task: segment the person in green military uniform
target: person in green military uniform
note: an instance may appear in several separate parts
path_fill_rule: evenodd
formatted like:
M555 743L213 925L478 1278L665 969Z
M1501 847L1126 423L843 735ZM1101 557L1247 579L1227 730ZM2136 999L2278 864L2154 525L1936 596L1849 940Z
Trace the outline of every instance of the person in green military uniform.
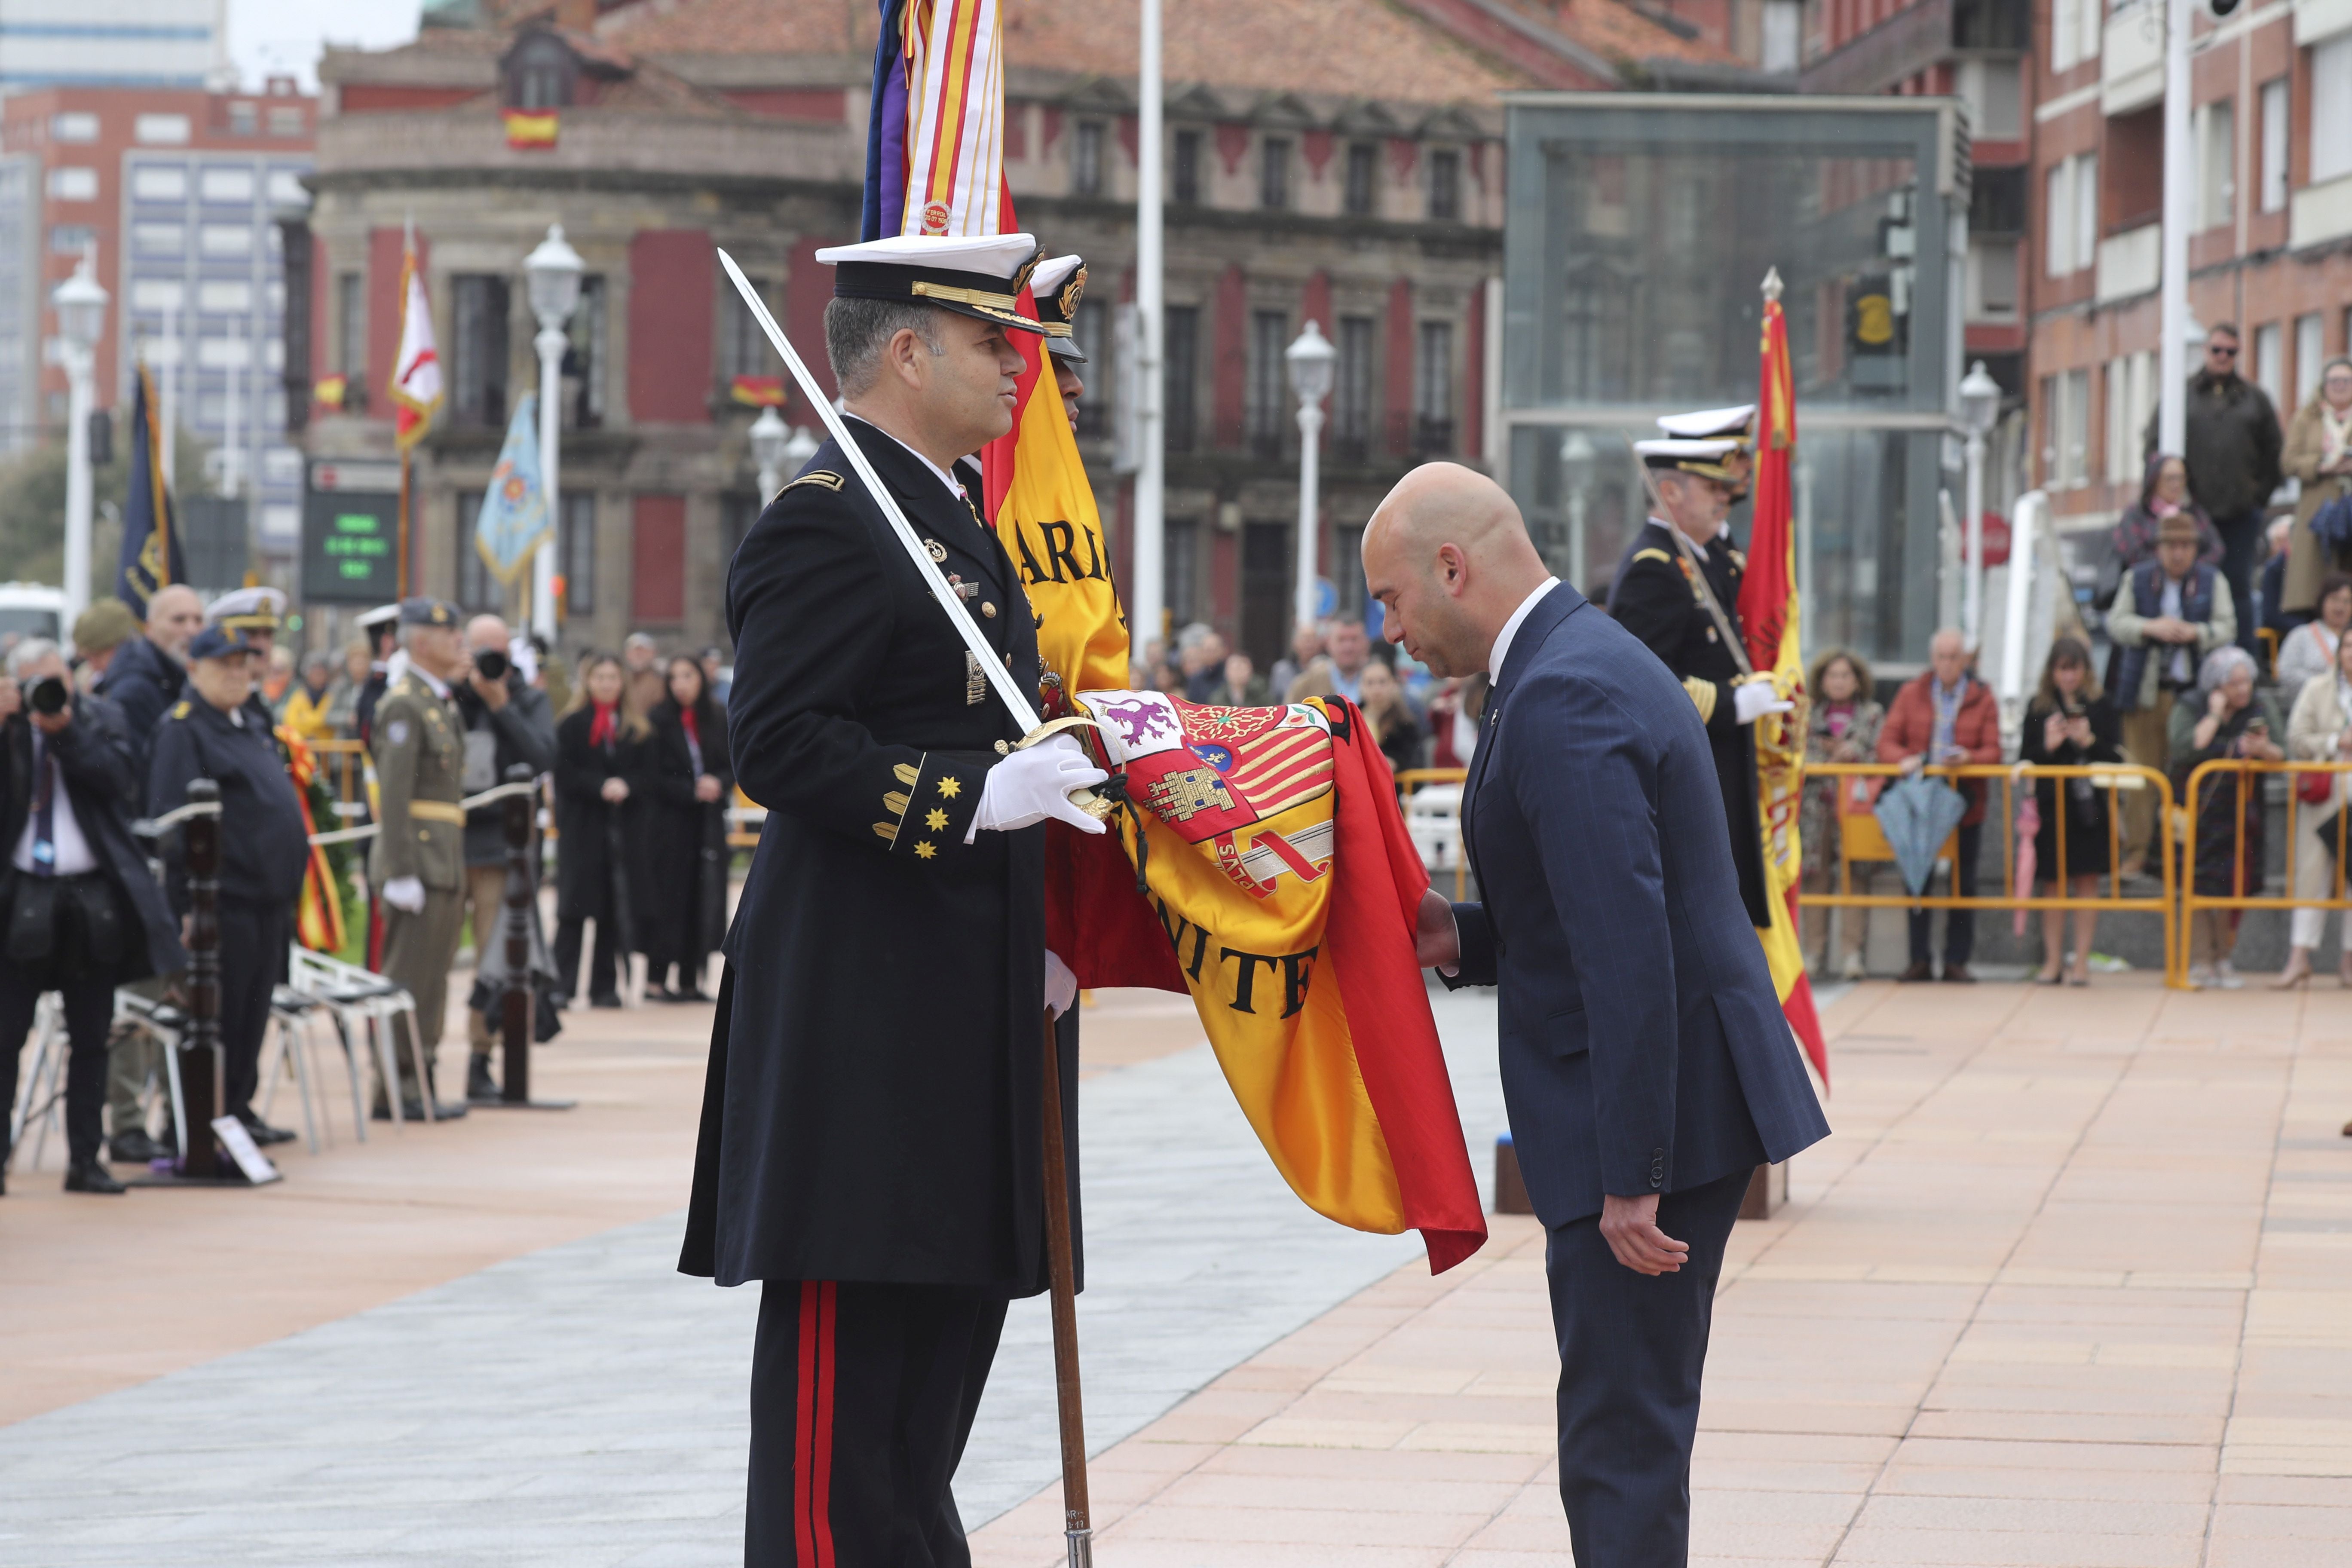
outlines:
M369 877L384 907L383 973L415 998L418 1032L428 1064L438 1047L446 1008L447 978L462 932L465 880L464 828L461 786L465 763L463 731L450 685L468 666L457 610L443 601L420 597L403 601L399 611L401 650L373 714L373 754L378 779L378 832L370 853ZM421 1120L464 1116L465 1102L440 1102L430 1081L417 1082L412 1056L396 1053L403 1116ZM379 1068L373 1115L389 1121L392 1111Z

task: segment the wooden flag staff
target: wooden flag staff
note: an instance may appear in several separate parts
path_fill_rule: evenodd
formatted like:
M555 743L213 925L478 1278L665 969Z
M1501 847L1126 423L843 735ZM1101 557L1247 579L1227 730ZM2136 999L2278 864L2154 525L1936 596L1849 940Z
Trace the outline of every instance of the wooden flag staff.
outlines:
M1045 1184L1050 1300L1069 1568L1091 1568L1091 1527L1075 1307L1075 1271L1057 1031L1053 1013L1043 1015Z

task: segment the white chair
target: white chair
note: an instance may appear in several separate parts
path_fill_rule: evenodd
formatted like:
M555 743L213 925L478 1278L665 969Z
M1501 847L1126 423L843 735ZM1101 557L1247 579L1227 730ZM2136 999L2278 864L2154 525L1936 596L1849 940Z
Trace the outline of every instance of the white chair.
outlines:
M37 1001L34 1023L26 1047L26 1062L17 1104L9 1108L9 1160L0 1163L0 1170L11 1168L16 1154L23 1151L27 1129L37 1129L37 1142L26 1170L38 1170L52 1127L62 1135L67 1047L60 997L55 993L44 993Z
M118 1026L128 1022L155 1038L161 1045L165 1071L163 1091L168 1095L178 1154L186 1155L186 1121L180 1073L178 1045L189 1023L184 1010L173 1004L151 998L126 988L118 988L115 994L115 1021ZM142 1097L147 1086L142 1085Z
M301 1104L307 1145L314 1155L320 1149L319 1128L323 1122L331 1137L331 1123L314 1109L317 1037L313 1024L322 1016L333 1026L351 1089L355 1135L361 1142L366 1140L366 1112L362 1086L363 1074L348 1029L327 1003L287 984L274 989L271 1006L272 1042L262 1075L262 1115L267 1119L279 1079L290 1060ZM323 1105L324 1087L318 1089L316 1104Z
M392 1036L394 1020L404 1020L411 1051L420 1085L430 1084L429 1065L417 1022L415 1000L407 990L378 973L319 952L295 947L289 962L289 984L296 993L328 1008L344 1035L347 1061L350 1058L349 1029L355 1024L367 1033L383 1082L388 1086L397 1083L396 1049ZM400 1095L387 1090L390 1112L396 1127L405 1121ZM426 1091L420 1096L425 1120L434 1121L433 1095Z

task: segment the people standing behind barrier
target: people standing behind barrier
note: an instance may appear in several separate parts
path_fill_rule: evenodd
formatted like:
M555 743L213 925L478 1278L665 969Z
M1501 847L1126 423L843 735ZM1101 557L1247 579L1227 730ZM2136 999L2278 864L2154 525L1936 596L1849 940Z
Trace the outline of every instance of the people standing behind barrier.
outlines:
M638 945L648 956L647 991L666 1002L708 1001L700 982L725 932L729 855L725 813L735 783L725 710L709 690L699 661L680 654L667 663L666 697L651 712L644 773L645 792L638 839L641 844L637 927Z
M2240 617L2232 639L2251 653L2256 648L2251 597L2268 498L2282 481L2282 434L2277 415L2264 392L2238 374L2241 340L2235 326L2224 323L2210 329L2203 367L2188 380L2184 451L2189 491L2220 532L2225 551L2220 565ZM2143 449L2155 452L2158 419L2151 415Z
M1359 676L1360 706L1365 721L1394 773L1420 767L1423 731L1391 668L1378 658L1369 660Z
M357 702L372 674L372 650L364 638L349 643L342 651L341 664L330 684L322 716L332 738L358 739Z
M142 625L121 600L110 596L97 600L76 619L71 629L73 653L78 665L75 674L77 689L85 692L95 691L108 671L118 650L141 636Z
M188 784L197 777L215 780L220 789L218 925L220 959L219 1031L223 1058L225 1112L236 1115L260 1144L285 1142L293 1134L265 1125L250 1107L272 994L287 965L293 910L310 852L300 803L271 733L253 718L254 652L235 635L215 626L200 631L188 644L188 689L157 729L147 793L148 816L157 818L186 804ZM166 886L172 908L184 918L191 909L182 834L165 835Z
M2306 681L2327 675L2336 666L2338 645L2347 626L2352 626L2352 574L2332 570L2323 580L2315 596L2316 616L2287 629L2281 640L2274 673L2279 706L2291 712Z
M2116 557L2125 573L2156 557L2159 527L2166 518L2183 513L2192 519L2197 528L2197 561L2218 568L2223 556L2223 541L2209 517L2190 498L2186 464L2178 455L2159 454L2147 459L2137 500L2125 510L2110 537Z
M2196 689L2200 661L2215 649L2236 640L2237 611L2231 586L2217 567L2198 562L2198 531L2189 517L2176 511L2159 523L2157 557L2132 569L2105 621L2108 636L2119 650L2108 689L2121 716L2123 746L2130 762L2162 771L2168 766L2171 719L2179 695ZM2157 792L2133 791L2126 803L2127 847L2124 876L2138 876L2155 847Z
M179 698L187 678L184 663L186 647L204 624L204 603L194 590L178 584L159 588L149 599L145 634L117 648L99 691L118 705L134 749L135 776L143 776L148 767L158 723Z
M1300 624L1295 630L1288 653L1273 664L1267 673L1267 685L1276 700L1281 700L1293 683L1324 651L1324 631L1318 624L1308 622Z
M2301 485L2289 537L2289 553L2280 603L2284 617L2290 625L2312 615L2321 595L2320 583L2330 571L2352 571L2352 551L2330 551L2311 529L2312 521L2324 505L2352 493L2352 358L2338 356L2326 363L2317 393L2296 412L2285 433L2281 467Z
M509 651L512 639L507 624L496 615L481 615L467 624L465 639L469 658L452 688L465 750L460 794L468 798L492 790L515 765L528 766L534 777L551 772L555 763L555 724L544 692L530 686ZM508 868L504 801L468 811L463 835L465 878L463 893L478 955L488 952L488 943L503 940ZM480 1009L468 1009L469 1061L467 1088L467 1099L497 1099L499 1090L489 1068L495 1037L489 1017Z
M308 652L301 660L299 680L287 697L279 714L280 722L305 742L335 738L338 732L329 714L333 698L333 660L324 650Z
M1960 631L1945 627L1935 634L1930 646L1930 668L1900 689L1888 710L1877 744L1877 760L1899 764L1906 777L1931 764L1998 763L2001 759L1998 709L1990 686L1969 675L1970 656ZM1987 788L1980 779L1958 783L1969 806L1958 826L1954 886L1958 897L1976 896ZM1942 981L1972 984L1973 910L1956 908L1948 911ZM1916 908L1907 914L1910 964L1898 978L1905 983L1936 979L1931 964L1932 910Z
M185 963L171 914L129 827L134 809L144 802L131 768L132 747L116 706L105 699L74 693L62 651L53 640L28 637L11 650L0 692L0 1193L5 1191L9 1110L15 1105L20 1056L43 992L59 993L68 1044L65 1107L68 1192L118 1194L125 1190L105 1169L100 1113L106 1094L114 987Z
M2021 728L2020 760L2035 765L2073 766L2122 763L2121 719L2096 679L2088 646L2073 636L2056 638ZM2039 780L2034 792L2039 822L2035 842L2036 883L2083 900L2098 896L2101 879L2117 869L2112 854L2110 794L2086 776ZM2041 911L2045 960L2037 977L2042 984L2086 985L2097 911L2086 907L2071 911L2073 964L2065 963L2067 913L2051 909ZM2062 864L2060 826L2064 829Z
M2210 898L2259 895L2264 879L2264 813L2260 779L2228 771L2206 778L2192 802L2186 784L2198 765L2219 759L2282 760L2285 728L2268 692L2256 690L2257 661L2242 649L2230 644L2206 655L2193 697L2176 706L2170 719L2170 773L2176 802L2195 814L2196 854L2189 872L2196 893ZM2231 960L2242 910L2224 909L2195 910L2190 922L2190 984L2231 989L2243 985Z
M461 804L467 752L453 689L470 668L455 607L436 599L410 598L398 606L402 663L375 707L371 747L377 776L379 831L370 847L369 881L378 891L385 927L381 972L411 993L427 1074L420 1080L413 1054L399 1052L395 1059L404 1117L422 1121L429 1095L436 1119L462 1117L466 1103L440 1101L431 1070L445 1021L448 974L462 936L466 879L466 816ZM393 1115L379 1064L373 1116L384 1121Z
M2315 800L2299 794L2294 808L2295 837L2290 847L2288 897L2309 899L2344 898L2345 888L2337 879L2345 813L2352 800L2352 773L2326 775L2326 795ZM2352 763L2352 637L2337 640L2333 668L2305 682L2287 721L2287 754L2296 761ZM2324 936L2329 910L2300 907L2290 911L2290 957L2275 984L2282 989L2306 983L2313 970L2312 959ZM2352 989L2352 925L2347 925L2339 960L2339 984ZM2295 774L2297 785L2315 775Z
M575 704L557 726L557 757L554 773L558 852L558 931L554 955L560 976L560 1002L566 1005L578 991L585 922L593 919L597 928L587 966L591 1006L619 1007L619 966L632 949L628 930L635 914L627 884L629 833L637 826L649 725L635 704L625 665L612 654L596 654L584 660Z
M1289 685L1284 700L1295 702L1310 696L1342 696L1353 700L1360 700L1361 676L1371 658L1370 639L1361 617L1350 615L1339 616L1329 622L1325 640L1328 651L1313 659Z
M1209 695L1208 700L1212 705L1238 707L1265 706L1271 701L1267 681L1255 673L1254 662L1245 652L1233 652L1226 657L1222 667L1222 679Z
M1813 695L1807 742L1808 763L1869 763L1876 761L1876 748L1885 720L1885 708L1873 698L1874 683L1870 668L1861 656L1846 648L1832 648L1815 660L1806 688ZM1824 893L1838 886L1843 816L1866 814L1875 795L1875 781L1856 775L1809 779L1802 796L1800 823L1805 889ZM1864 951L1870 911L1864 908L1838 911L1842 939L1838 971L1842 978L1857 981L1864 976ZM1805 909L1809 947L1816 940L1826 940L1827 910ZM1860 890L1868 890L1869 867L1854 871ZM1825 948L1821 965L1830 967Z

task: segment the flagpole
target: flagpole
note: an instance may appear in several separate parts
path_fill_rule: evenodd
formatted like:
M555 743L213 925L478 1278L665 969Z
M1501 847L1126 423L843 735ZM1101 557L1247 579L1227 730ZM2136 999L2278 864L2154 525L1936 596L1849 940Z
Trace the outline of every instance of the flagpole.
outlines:
M1049 1296L1065 1503L1067 1568L1091 1568L1091 1528L1075 1306L1075 1251L1071 1221L1056 1023L1052 1012L1043 1015L1043 1114Z
M411 450L404 444L399 452L400 468L397 508L397 527L396 599L408 598L411 477Z
M1165 458L1164 306L1162 0L1140 0L1136 268L1136 302L1139 320L1136 428L1139 447L1133 483L1133 614L1129 627L1131 660L1141 660L1150 643L1165 637L1164 509Z

